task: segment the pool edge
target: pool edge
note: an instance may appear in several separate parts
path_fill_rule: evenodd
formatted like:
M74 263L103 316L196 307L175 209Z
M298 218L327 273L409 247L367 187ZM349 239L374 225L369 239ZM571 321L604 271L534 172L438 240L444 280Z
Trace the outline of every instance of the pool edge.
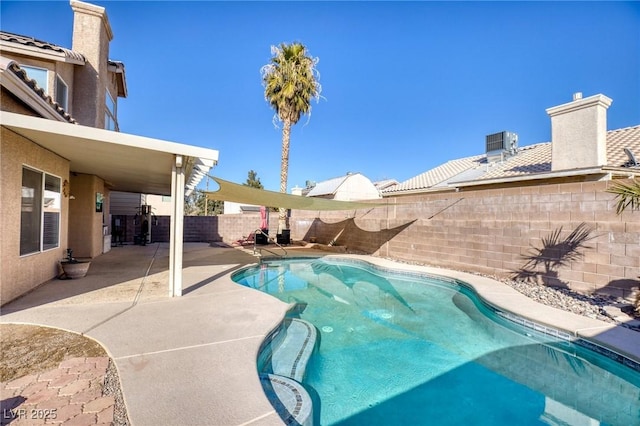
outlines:
M572 313L537 302L509 286L494 279L458 271L419 265L412 265L367 255L340 254L342 255L328 255L327 258L344 259L352 259L397 272L406 272L446 278L467 286L472 290L483 303L493 308L516 316L531 321L535 330L535 324L569 334L577 340L581 340L628 359L633 362L633 366L623 363L636 371L640 371L640 333L614 324Z

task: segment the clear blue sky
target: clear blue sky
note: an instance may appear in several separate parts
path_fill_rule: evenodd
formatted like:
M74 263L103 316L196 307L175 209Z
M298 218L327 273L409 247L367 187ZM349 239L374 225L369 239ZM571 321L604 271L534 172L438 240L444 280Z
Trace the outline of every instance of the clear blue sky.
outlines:
M314 105L310 120L303 118L292 131L288 187L304 186L306 180L319 181L359 171L374 181L389 178L403 181L451 159L484 153L485 135L504 130L518 132L521 146L550 140L550 121L544 109L570 101L573 92L581 91L586 96L602 93L614 99L608 115L609 130L640 124L640 3L636 2L495 2L130 2L94 1L106 8L115 37L111 45L110 58L125 63L129 97L119 100L119 124L124 132L217 149L221 154L213 175L243 183L250 169L256 170L266 189L279 190L281 132L272 125L273 112L264 99L259 70L270 58L270 45L300 40L319 61L323 99ZM1 1L1 28L71 48L72 14L68 1L42 2Z

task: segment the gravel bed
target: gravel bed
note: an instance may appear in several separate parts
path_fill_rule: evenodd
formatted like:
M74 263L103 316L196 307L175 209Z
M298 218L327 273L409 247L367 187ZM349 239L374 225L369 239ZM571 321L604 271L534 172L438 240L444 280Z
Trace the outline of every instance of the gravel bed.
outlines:
M103 390L104 395L114 397L115 402L114 407L114 416L112 426L129 426L130 424L124 402L122 391L116 366L112 360L110 360L105 379L105 382Z
M569 289L559 288L555 288L542 285L525 282L502 279L496 279L508 285L537 302L566 311L607 322L616 323L620 323L603 311L605 307L625 303L622 299L605 295L589 295L578 293Z

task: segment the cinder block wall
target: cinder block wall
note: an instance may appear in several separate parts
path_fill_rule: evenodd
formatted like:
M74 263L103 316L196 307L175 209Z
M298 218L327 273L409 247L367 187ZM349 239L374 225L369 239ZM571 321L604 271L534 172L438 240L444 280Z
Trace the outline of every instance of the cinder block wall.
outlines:
M224 242L230 244L248 235L259 227L260 223L260 216L257 214L235 214L231 215L207 216L184 216L184 242ZM170 216L158 216L157 225L152 225L152 242L168 242L170 229ZM275 231L277 228L277 214L272 214L270 218L273 226L272 231L270 231L271 236L275 237ZM133 242L133 235L130 241Z
M567 285L574 290L590 292L600 291L628 297L631 291L640 285L640 212L628 212L616 215L614 196L606 191L611 182L584 182L448 193L415 195L389 199L390 207L344 212L315 212L293 211L291 220L292 238L308 240L314 236L319 243L343 245L352 250L394 259L501 276L528 275L538 282L553 285ZM576 239L569 239L572 232L585 229L586 237L583 246L572 252L571 247ZM528 257L539 262L535 265L527 265Z

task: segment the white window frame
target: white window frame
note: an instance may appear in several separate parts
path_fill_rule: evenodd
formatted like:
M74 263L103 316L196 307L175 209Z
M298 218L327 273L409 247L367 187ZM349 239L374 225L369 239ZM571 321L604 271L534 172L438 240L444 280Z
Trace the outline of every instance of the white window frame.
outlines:
M32 172L40 174L41 179L39 211L38 248L32 251L22 253L23 249L22 244L22 237L23 225L21 216L20 229L20 257L30 256L59 248L60 244L62 212L62 191L63 181L61 177L26 164L22 164L22 172L26 169ZM57 213L57 223L55 223L55 229L57 230L56 241L45 249L45 214L48 210L53 213ZM58 191L48 191L46 187L47 176L58 180ZM47 192L54 197L47 203Z

